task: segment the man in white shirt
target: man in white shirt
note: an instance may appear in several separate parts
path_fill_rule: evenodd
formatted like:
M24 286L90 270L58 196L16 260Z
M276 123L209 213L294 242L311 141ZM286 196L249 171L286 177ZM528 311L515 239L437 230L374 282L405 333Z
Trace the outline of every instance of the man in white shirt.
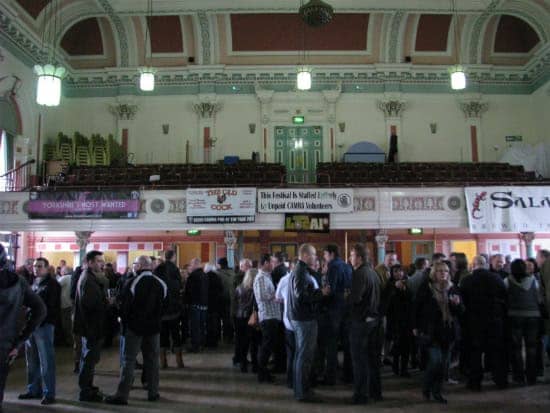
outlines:
M276 301L275 295L276 291L271 276L272 267L270 254L262 254L260 261L260 265L258 274L255 279L253 284L254 294L258 308L258 315L262 336L262 341L258 358L258 380L260 383L267 382L273 382L274 378L267 369L267 364L274 349L280 347L278 343L280 337L277 333L281 319L281 312L280 303Z
M57 280L61 288L61 320L64 342L68 345L72 346L72 323L71 319L72 307L72 301L70 295L71 286L72 268L65 265L66 266L61 267L61 276Z

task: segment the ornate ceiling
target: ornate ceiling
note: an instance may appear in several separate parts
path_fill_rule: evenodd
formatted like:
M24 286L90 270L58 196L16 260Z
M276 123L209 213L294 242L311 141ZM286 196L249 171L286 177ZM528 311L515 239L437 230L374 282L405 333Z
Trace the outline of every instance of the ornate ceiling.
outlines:
M444 77L445 67L458 61L466 64L483 79L482 71L491 72L488 79L525 81L531 75L530 83L548 75L550 27L550 0L462 0L458 2L458 31L448 1L440 0L331 0L336 15L331 23L320 28L305 28L297 14L299 0L278 0L274 2L251 0L155 0L153 18L146 18L146 0L59 0L57 25L54 29L48 0L4 0L0 6L0 41L29 64L39 61L42 51L41 37L44 29L56 31L60 60L69 67L70 79L76 80L93 75L101 78L128 76L138 67L145 64L144 56L152 53L152 64L168 76L174 76L174 71L217 70L221 67L247 75L246 71L285 70L303 61L303 51L305 45L307 63L329 76L336 70L350 67L355 77L362 71L385 69L392 66L402 75L404 66L411 76L420 71L426 76ZM149 23L150 35L145 42L145 28Z

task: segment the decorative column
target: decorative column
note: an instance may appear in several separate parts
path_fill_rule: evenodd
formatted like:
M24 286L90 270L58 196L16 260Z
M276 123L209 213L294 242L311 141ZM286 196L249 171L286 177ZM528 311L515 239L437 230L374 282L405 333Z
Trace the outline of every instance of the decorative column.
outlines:
M222 108L221 103L217 102L217 96L214 94L199 94L197 101L193 106L194 112L198 115L199 123L199 137L197 141L195 153L197 160L201 160L205 163L211 163L213 160L212 152L217 140L215 128L215 123L216 115Z
M377 263L379 264L384 262L384 260L386 253L386 244L389 238L385 230L380 230L376 236L375 235L375 240L377 244Z
M525 243L526 253L526 258L535 258L536 255L534 250L534 246L533 242L535 238L535 233L533 232L521 232L520 235L520 239Z
M138 106L129 101L121 101L113 105L109 105L109 111L115 117L116 123L116 134L126 156L130 153L135 153L135 151L138 147L138 143L134 141L130 141L130 132L133 121L138 110Z
M402 135L402 115L407 107L407 103L399 98L388 98L383 100L378 100L377 105L378 109L384 113L386 126L385 128L388 141L388 154L390 153L391 145L391 136L394 135L398 137Z
M341 94L341 82L339 82L337 89L331 90L323 90L322 93L326 102L327 106L327 118L329 125L329 136L330 158L330 162L338 161L335 148L336 147L335 136L336 114L336 104Z
M91 236L93 233L93 231L76 231L75 234L76 238L76 242L79 247L79 262L75 264L77 265L81 265L84 263L85 257L87 251L87 247L90 241Z
M237 242L237 238L234 233L233 231L225 231L224 241L226 245L226 255L228 263L228 267L233 269L235 266L235 249Z
M271 120L271 114L272 106L271 104L273 99L274 91L272 90L263 89L256 83L255 88L256 95L260 103L260 107L262 130L262 142L261 146L263 154L262 158L264 163L268 161L268 132L269 124Z
M470 148L471 160L473 162L478 162L483 159L481 148L479 144L481 127L481 120L482 114L488 110L488 103L485 103L477 99L472 100L466 100L459 103L460 107L464 114L467 121L467 136L469 136L469 145L465 146ZM461 161L466 161L466 159L461 159Z

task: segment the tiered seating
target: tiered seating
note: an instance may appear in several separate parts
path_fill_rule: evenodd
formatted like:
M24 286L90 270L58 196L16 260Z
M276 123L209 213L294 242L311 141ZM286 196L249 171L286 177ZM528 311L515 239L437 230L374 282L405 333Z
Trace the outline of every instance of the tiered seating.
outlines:
M476 185L485 184L494 185L502 183L539 183L533 172L525 172L522 166L499 163L468 163L434 162L432 163L319 163L317 167L317 183L321 185L370 186L415 185L437 186L450 185Z
M194 187L237 186L279 186L284 183L286 171L284 165L269 163L259 163L246 162L229 166L221 164L152 164L121 167L81 166L70 167L64 174L64 179L57 179L56 186L90 187L133 187L137 186L158 188L163 187L179 188ZM150 178L156 175L160 176L160 180L151 180Z

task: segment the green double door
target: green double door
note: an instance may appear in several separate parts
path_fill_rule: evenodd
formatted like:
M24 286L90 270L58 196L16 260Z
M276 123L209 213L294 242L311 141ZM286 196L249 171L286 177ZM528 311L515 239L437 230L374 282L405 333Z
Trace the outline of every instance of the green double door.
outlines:
M316 183L316 168L318 163L323 161L323 140L322 127L318 126L281 126L275 128L275 162L285 165L287 170L287 183Z

